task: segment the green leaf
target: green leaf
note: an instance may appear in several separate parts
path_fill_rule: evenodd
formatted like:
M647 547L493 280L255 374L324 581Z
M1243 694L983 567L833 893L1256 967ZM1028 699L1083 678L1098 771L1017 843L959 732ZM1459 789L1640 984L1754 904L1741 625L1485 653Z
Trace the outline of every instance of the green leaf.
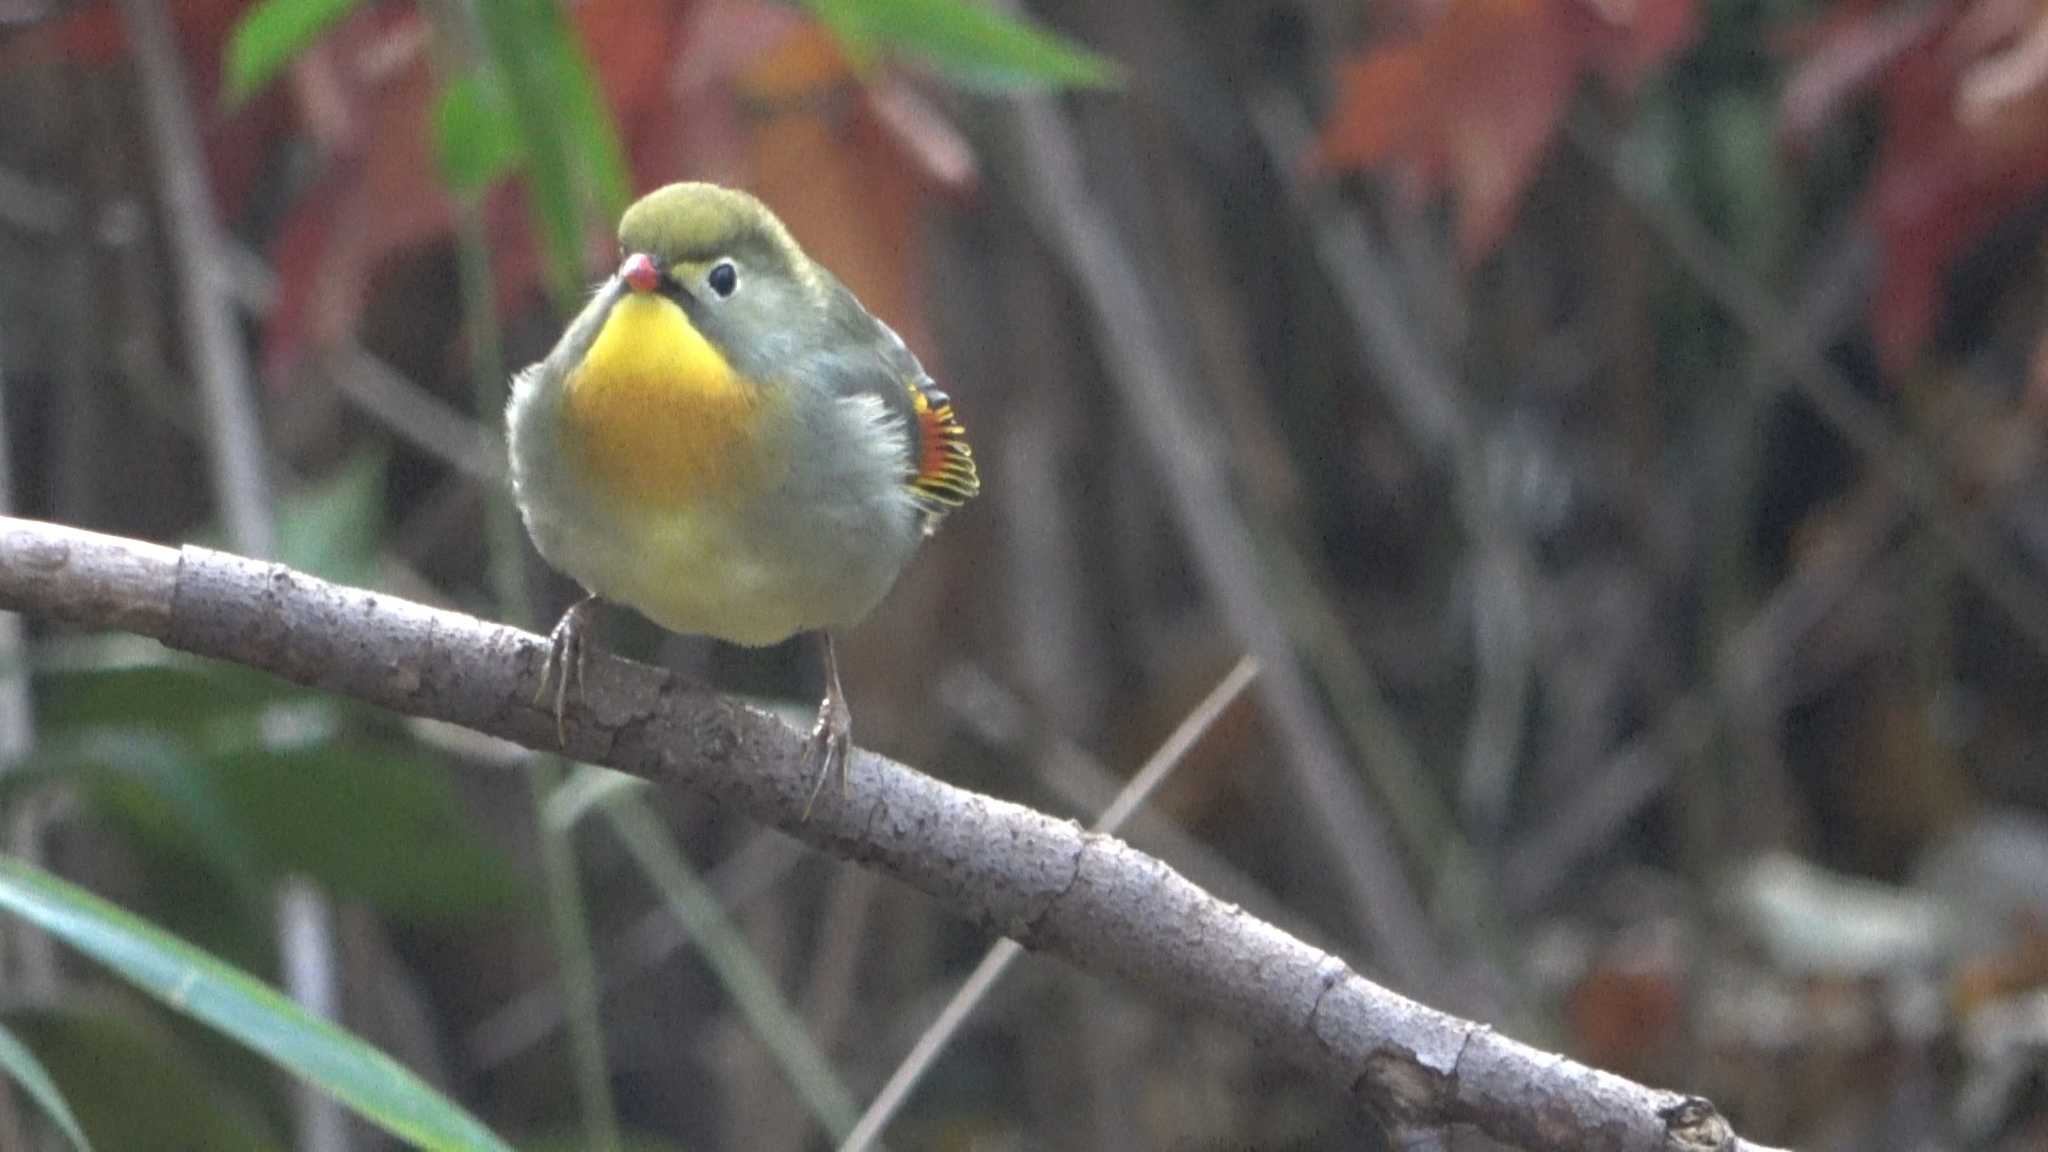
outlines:
M205 871L200 887L223 898L205 903L207 931L197 921L178 924L245 962L254 962L231 897L254 897L282 874L302 874L413 920L447 921L508 907L516 900L515 871L473 830L440 760L404 742L348 734L347 713L296 689L182 668L156 666L74 676L52 700L69 701L41 748L19 770L0 775L0 811L55 780L75 781L93 811L116 824L135 846ZM151 872L152 885L185 879Z
M91 1146L64 1096L34 1053L4 1024L0 1024L0 1068L35 1101L56 1128L77 1148L90 1152Z
M0 905L95 959L166 1004L234 1038L330 1094L388 1132L429 1149L511 1152L510 1148L464 1110L437 1093L402 1065L350 1034L309 1014L276 990L96 896L13 857L0 857Z
M624 202L628 182L617 132L578 37L554 0L497 0L477 7L491 61L500 77L522 136L532 209L548 255L549 284L558 302L572 303L582 291L586 211L598 207L609 218Z
M102 727L51 741L40 756L64 767L66 776L82 786L93 807L115 815L141 840L153 848L193 856L254 894L262 889L257 861L247 835L221 801L213 782L185 742L165 738L152 730Z
M76 1112L80 1127L101 1149L153 1148L204 1149L208 1152L285 1152L260 1107L203 1061L201 1055L136 1006L110 1001L92 1006L10 1012L8 1024L43 1063Z
M860 1108L825 1056L815 1045L802 1019L776 987L771 966L755 953L707 886L694 874L657 816L633 791L614 789L603 802L605 815L644 875L679 921L755 1036L767 1047L800 1101L837 1144L845 1140L859 1121Z
M546 253L549 284L558 301L571 300L582 279L581 254L582 214L574 192L575 183L562 123L559 118L560 95L542 63L546 52L542 44L549 0L500 0L478 8L485 34L485 41L521 132L531 206Z
M1122 83L1122 71L1115 62L1024 19L1000 13L971 0L804 0L806 6L860 57L882 48L923 60L960 85L994 91L1112 87Z
M332 475L290 495L280 504L278 557L283 563L335 582L359 586L376 583L377 553L382 528L387 457L382 451L362 451Z
M590 1144L589 1138L581 1132L551 1134L522 1141L522 1152L589 1152ZM685 1152L682 1145L657 1138L628 1133L623 1135L616 1152Z
M239 104L271 80L324 33L355 9L360 0L264 0L243 14L230 35L224 62L226 94L230 103Z
M478 69L455 78L444 88L433 112L435 148L443 178L458 191L477 193L517 168L526 158L521 129L498 76L492 70Z
M402 746L346 740L287 750L255 750L211 759L203 765L232 824L273 872L308 875L338 894L362 899L392 914L417 920L447 921L515 904L515 871L472 830L439 759Z
M161 737L180 737L207 743L220 739L247 739L253 736L264 712L273 706L323 698L271 676L234 665L202 661L169 653L150 640L147 658L128 660L109 653L106 661L88 660L39 672L38 722L42 730L54 737L102 727L151 730Z
M100 728L47 744L40 757L63 764L89 809L119 834L132 853L149 907L161 909L163 925L238 963L263 971L270 971L275 959L269 881L253 839L224 802L202 761L185 742L165 739L150 731Z

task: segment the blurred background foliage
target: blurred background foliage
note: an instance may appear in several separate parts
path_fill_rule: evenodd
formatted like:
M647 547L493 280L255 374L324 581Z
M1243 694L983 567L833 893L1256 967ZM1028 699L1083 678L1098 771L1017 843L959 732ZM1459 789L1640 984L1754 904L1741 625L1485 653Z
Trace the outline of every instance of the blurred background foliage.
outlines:
M966 0L121 0L0 0L0 503L13 512L148 538L261 549L322 575L527 624L549 621L573 591L535 564L505 510L499 410L507 371L538 357L613 256L608 224L635 193L680 178L752 188L914 348L957 399L988 483L843 650L866 744L959 782L1085 820L1272 621L1289 660L1210 729L1130 836L1208 886L1426 999L1630 1076L1715 1097L1750 1137L1816 1149L2048 1147L2048 477L2040 456L2048 405L2048 8L2033 0L1129 0L986 7ZM0 1147L209 1148L800 1148L841 1137L990 942L912 895L706 806L128 641L1 623ZM885 1137L898 1148L1372 1148L1372 1126L1224 1028L1028 957L937 1064ZM754 654L660 634L621 611L605 623L616 647L805 715L819 688L801 646ZM315 1024L242 972L320 1001L292 957L320 962L346 1035ZM1422 913L1396 940L1361 915L1376 883ZM276 1066L310 1077L370 1119L323 1120ZM1149 391L1134 347L1163 332L1170 389ZM1383 840L1401 867L1372 881L1341 863ZM1311 786L1319 760L1361 799L1333 810ZM233 378L261 418L237 432ZM233 319L228 343L206 337L207 307Z

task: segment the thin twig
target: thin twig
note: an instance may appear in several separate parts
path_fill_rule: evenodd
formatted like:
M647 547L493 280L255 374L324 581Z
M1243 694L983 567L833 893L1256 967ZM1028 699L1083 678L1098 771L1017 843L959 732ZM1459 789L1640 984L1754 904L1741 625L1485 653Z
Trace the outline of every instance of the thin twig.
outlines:
M2001 558L1950 498L1929 465L1831 365L1815 346L1813 332L1827 329L1842 313L1856 277L1844 273L1824 276L1804 309L1785 313L1698 224L1638 185L1603 141L1576 124L1569 139L1629 200L1634 209L1731 318L1749 333L1774 372L1772 382L1790 381L1866 460L1877 480L1918 513L1952 560L2038 645L2048 636L2039 594ZM1580 789L1567 809L1513 847L1506 858L1510 909L1536 908L1582 858L1662 793L1675 772L1672 756L1702 746L1702 727L1715 693L1743 711L1752 724L1781 708L1789 687L1776 672L1783 658L1853 585L1895 524L1888 514L1850 537L1854 543L1830 564L1792 577L1724 646L1716 686L1695 688L1672 703L1651 730L1622 749ZM1852 241L1835 262L1852 271L1863 255Z
M1308 220L1319 261L1357 329L1363 351L1370 359L1371 375L1383 387L1404 427L1424 453L1452 457L1461 469L1476 450L1470 406L1456 382L1432 358L1419 339L1413 319L1386 270L1390 261L1355 218L1339 215L1308 186L1302 175L1303 158L1310 154L1314 133L1306 115L1291 99L1271 92L1252 98L1248 112L1255 135L1304 217Z
M1007 938L993 946L913 1046L842 1143L838 1152L862 1152L871 1147L966 1021L998 983L1023 949ZM1135 814L1254 680L1259 671L1256 660L1244 656L1170 734L1097 819L1091 830L1100 835L1114 835Z
M559 982L550 978L514 996L471 1029L462 1047L474 1069L488 1073L541 1043L564 1025L565 1011ZM662 965L693 941L689 927L665 903L655 906L597 950L604 961L599 984L600 993L612 992ZM769 893L804 857L803 851L786 838L763 830L702 878L716 906L730 914Z
M393 435L438 460L470 480L495 491L504 485L507 472L505 450L498 437L477 421L438 399L386 362L357 345L346 344L333 355L329 377L343 397Z
M850 755L846 796L829 788L809 815L805 735L777 718L640 664L593 652L579 694L565 713L568 754L738 809L821 850L880 870L931 895L960 916L1080 967L1216 1015L1303 1068L1312 1080L1370 1110L1397 1131L1462 1124L1532 1152L1752 1152L1705 1099L1651 1089L1508 1039L1488 1028L1429 1008L1364 979L1344 963L1207 894L1165 864L1122 843L1017 805L960 789L862 749ZM0 608L152 636L179 650L239 663L405 714L444 720L540 749L557 743L557 720L536 698L548 642L532 633L325 581L280 566L191 546L180 550L33 521L0 518Z
M494 432L427 391L386 361L352 339L344 341L326 357L330 379L342 397L390 433L469 478L487 486L503 485L506 476L505 449ZM277 280L262 254L228 239L219 249L235 302L254 316L269 317L277 304Z
M1032 707L1026 699L976 665L965 664L942 675L936 685L938 697L955 720L996 751L1019 762L1072 811L1085 814L1105 811L1128 783L1128 779L1111 772L1094 753L1058 733L1061 729L1049 713ZM1287 907L1275 894L1156 807L1140 809L1126 825L1126 838L1155 855L1172 860L1192 879L1220 897L1241 906L1322 948L1331 945L1330 933Z
M1253 96L1248 110L1253 132L1310 230L1321 267L1352 321L1371 378L1378 383L1420 450L1445 461L1454 490L1454 501L1473 553L1472 608L1476 677L1474 702L1461 775L1473 824L1481 835L1499 830L1512 790L1533 672L1526 548L1509 525L1474 404L1459 382L1428 346L1397 285L1391 257L1357 214L1341 205L1329 190L1312 187L1302 168L1313 147L1313 126L1297 102L1275 91ZM1455 834L1455 822L1439 814L1429 835Z

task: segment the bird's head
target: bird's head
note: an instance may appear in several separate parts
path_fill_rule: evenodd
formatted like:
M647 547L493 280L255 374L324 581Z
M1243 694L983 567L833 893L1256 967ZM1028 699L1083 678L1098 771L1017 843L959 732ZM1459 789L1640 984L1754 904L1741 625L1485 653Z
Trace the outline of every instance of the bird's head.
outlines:
M620 222L620 279L631 294L663 296L682 309L692 325L739 371L755 376L787 355L784 344L816 310L820 289L815 268L774 214L756 198L744 192L704 183L677 183L649 193L629 208Z

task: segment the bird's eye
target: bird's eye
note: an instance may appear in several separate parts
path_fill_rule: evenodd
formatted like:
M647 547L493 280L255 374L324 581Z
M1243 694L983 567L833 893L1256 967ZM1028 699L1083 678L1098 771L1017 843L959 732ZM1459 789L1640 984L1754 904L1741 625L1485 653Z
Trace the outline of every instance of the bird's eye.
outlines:
M706 281L711 290L721 298L730 298L738 288L738 275L736 267L730 260L720 262L709 270Z

